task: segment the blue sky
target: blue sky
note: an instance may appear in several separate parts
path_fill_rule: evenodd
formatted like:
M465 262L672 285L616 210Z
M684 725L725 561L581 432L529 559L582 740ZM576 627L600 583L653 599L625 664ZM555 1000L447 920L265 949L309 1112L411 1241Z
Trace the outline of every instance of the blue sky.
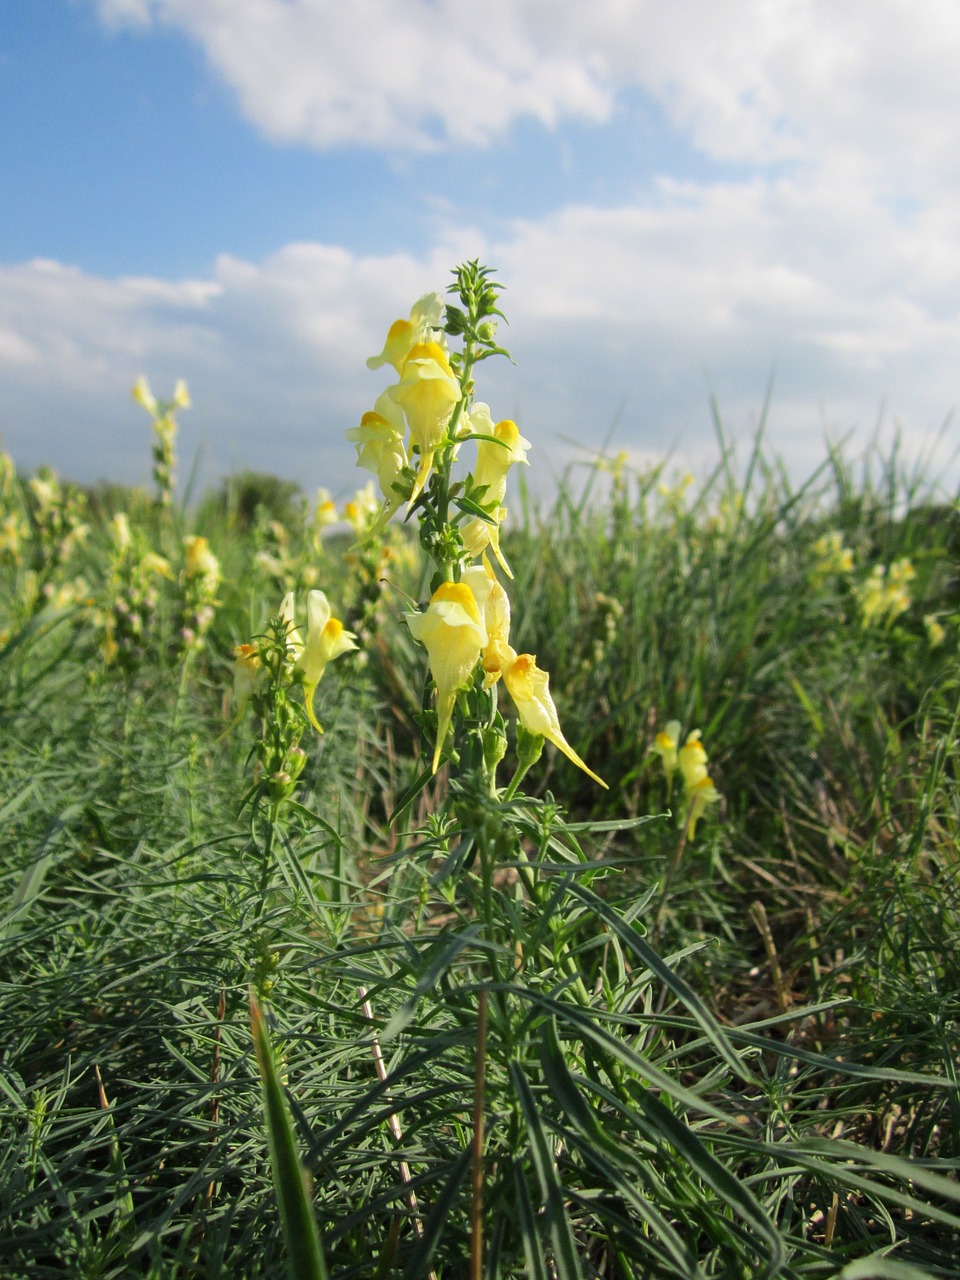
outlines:
M0 20L0 436L22 467L48 462L75 479L147 479L147 442L128 388L142 372L161 396L182 375L195 400L182 419L182 453L201 453L204 477L247 465L345 492L363 480L342 437L383 388L363 367L389 324L465 256L489 259L502 277L516 367L492 368L479 390L497 417L514 415L551 472L608 434L640 467L669 453L678 469L707 470L716 456L708 400L715 395L731 433L749 438L772 376L768 440L799 480L822 458L825 437L850 435L855 453L880 423L956 483L955 427L934 435L960 402L960 87L960 9L950 0L932 0L920 11L901 0L789 0L718 6L710 0L490 0L482 7L451 0L357 0L349 7L311 0L3 0Z

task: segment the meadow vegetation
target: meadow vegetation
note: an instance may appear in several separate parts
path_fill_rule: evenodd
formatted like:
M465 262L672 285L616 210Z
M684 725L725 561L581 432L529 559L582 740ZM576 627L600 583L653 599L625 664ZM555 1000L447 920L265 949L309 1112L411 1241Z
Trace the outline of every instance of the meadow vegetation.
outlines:
M516 473L537 462L536 424L499 423L473 395L485 359L497 355L498 287L481 267L465 265L446 311L433 294L393 327L379 364L397 370L396 394L350 432L361 462L378 477L344 504L250 472L187 506L175 496L176 416L191 406L183 383L165 403L141 379L134 391L152 426L153 490L75 487L45 469L26 477L4 456L0 481L0 1273L12 1277L419 1277L559 1280L778 1276L810 1280L960 1276L960 795L957 770L960 507L894 452L854 467L839 449L804 484L793 483L759 438L740 464L718 430L718 463L698 481L603 453L562 475L552 498L536 501ZM438 432L417 416L426 386Z

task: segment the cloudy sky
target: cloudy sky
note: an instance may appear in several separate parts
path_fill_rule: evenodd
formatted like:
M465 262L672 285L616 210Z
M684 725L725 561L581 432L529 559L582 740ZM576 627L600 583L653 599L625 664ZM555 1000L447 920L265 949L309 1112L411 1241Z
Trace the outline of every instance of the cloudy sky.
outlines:
M960 360L960 6L952 0L601 0L116 0L1 0L0 30L0 437L21 467L48 462L73 479L148 479L147 419L128 393L141 373L161 396L184 376L195 403L181 418L182 471L198 456L206 477L249 466L346 493L363 479L343 438L386 383L363 364L421 292L445 288L455 262L477 256L498 268L516 367L483 365L477 391L497 417L516 417L544 474L610 440L639 463L671 454L677 467L705 471L717 456L709 404L714 396L730 434L749 440L770 383L769 446L801 480L819 463L826 439L852 435L851 453L898 430L909 453L927 452L947 485L956 484Z

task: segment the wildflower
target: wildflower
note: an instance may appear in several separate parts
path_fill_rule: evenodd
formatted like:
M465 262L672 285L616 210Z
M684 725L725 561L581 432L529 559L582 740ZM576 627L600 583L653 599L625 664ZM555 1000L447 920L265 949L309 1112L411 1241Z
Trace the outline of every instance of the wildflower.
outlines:
M680 722L672 719L656 736L652 749L661 757L667 784L667 798L669 798L672 788L673 777L678 765L678 746L680 730Z
M147 378L141 375L132 389L132 398L143 407L152 416L157 417L158 404L150 388Z
M419 494L430 472L436 451L446 438L447 429L455 408L461 398L461 388L442 348L436 342L421 342L412 348L403 364L400 383L388 389L388 395L403 409L410 431L411 443L419 452L420 462L410 499L411 504Z
M817 582L828 576L850 573L853 567L853 552L844 545L842 532L832 531L821 536L813 543L812 550L817 559L812 571L813 579Z
M504 670L516 660L517 654L509 643L511 614L509 598L484 555L482 564L468 567L462 574L462 580L470 586L482 615L487 635L487 641L481 653L484 672L483 688L489 688L498 682Z
M380 512L380 505L375 495L372 481L365 486L357 490L353 498L344 504L344 517L351 525L357 534L362 536L368 529Z
M528 732L544 737L560 750L568 759L600 785L607 789L607 783L591 770L565 739L559 724L558 714L549 689L549 674L537 667L535 655L521 654L502 673L505 684L516 706L520 722Z
M313 707L314 693L328 663L344 653L357 648L356 639L353 633L345 630L342 623L333 616L326 595L321 590L310 590L307 597L307 612L308 620L306 641L296 659L295 668L303 674L305 708L311 723L318 732L323 733L322 728L316 718Z
M59 487L53 478L49 479L41 476L34 476L29 480L28 485L36 506L36 513L38 522L42 523L46 520L52 509L59 499Z
M944 642L946 638L946 629L938 620L936 615L929 614L924 616L923 620L927 635L928 643L931 648L936 648Z
M487 545L491 546L498 561L508 576L512 575L501 553L499 545L499 526L507 512L500 505L505 495L508 469L517 462L527 464L527 452L531 443L522 437L515 422L507 419L493 425L486 404L478 404L470 415L471 430L493 438L479 440L477 448L477 462L473 473L475 485L483 490L478 499L484 507L492 507L491 519L486 520L476 517L465 525L461 535L469 557L478 556Z
M403 409L386 391L378 399L373 410L364 414L358 427L349 429L346 433L347 439L355 443L357 448L357 465L374 472L377 476L384 503L373 530L379 529L400 505L404 497L400 489L403 471L409 465L403 441L404 429Z
M202 536L186 536L183 541L185 552L184 571L188 579L198 580L205 594L211 596L215 593L221 579L220 562L211 550L207 539Z
M907 585L915 576L915 571L909 558L902 558L890 565L888 570L882 565L875 565L867 579L861 585L858 591L861 609L861 622L865 629L876 623L883 622L888 626L911 606L911 596Z
M125 512L117 512L110 521L108 527L111 540L118 553L122 557L131 545L132 537L128 516Z
M687 820L687 840L694 840L696 824L703 814L707 805L719 801L721 797L710 777L705 773L690 790L689 797L690 801Z
M332 500L329 491L325 488L318 489L314 515L314 522L318 528L324 528L336 523L339 519L335 504Z
M0 521L0 556L8 556L13 563L19 564L22 558L21 551L23 543L29 536L29 529L22 516L17 513L11 512Z
M174 575L169 561L163 556L155 552L149 551L142 557L139 568L145 576L156 575L172 580Z
M470 681L487 640L487 633L473 592L467 583L444 582L435 590L425 613L412 612L404 614L411 634L425 645L428 652L430 669L437 691L438 728L432 766L433 773L437 771L443 746L452 718L457 695Z
M442 335L433 331L438 330L442 320L444 305L441 295L435 291L422 296L411 309L409 321L398 319L391 326L383 349L379 355L371 357L366 362L369 369L376 369L387 363L392 364L398 373L402 373L404 363L413 348L420 343Z
M260 659L257 646L252 644L240 644L234 648L235 659L234 668L234 695L237 706L236 721L241 718L257 685L260 672Z
M684 781L685 789L688 796L701 781L707 776L707 755L701 740L702 732L698 729L691 732L688 736L683 747L679 749L677 759Z

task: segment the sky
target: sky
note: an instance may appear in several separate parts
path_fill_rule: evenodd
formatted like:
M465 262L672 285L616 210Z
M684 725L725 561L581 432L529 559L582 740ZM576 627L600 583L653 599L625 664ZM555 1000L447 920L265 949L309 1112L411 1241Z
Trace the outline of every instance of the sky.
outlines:
M949 495L960 478L960 4L953 0L670 0L350 0L0 0L0 442L24 470L46 463L75 481L149 482L149 422L129 391L142 374L162 398L184 377L194 404L180 415L181 474L195 466L205 482L247 467L346 495L366 480L344 438L388 382L364 363L423 292L446 289L455 263L476 257L497 269L515 365L491 360L479 369L477 395L531 440L531 480L544 480L607 449L636 463L705 475L718 458L711 404L746 455L764 409L766 446L799 484L823 461L828 442L845 440L850 460L895 437Z

